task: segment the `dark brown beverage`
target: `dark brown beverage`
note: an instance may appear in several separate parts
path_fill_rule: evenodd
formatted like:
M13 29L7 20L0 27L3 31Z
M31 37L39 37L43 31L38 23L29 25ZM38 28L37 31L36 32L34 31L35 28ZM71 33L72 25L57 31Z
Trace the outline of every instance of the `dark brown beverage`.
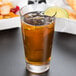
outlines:
M23 34L24 46L26 62L30 64L37 65L41 65L48 64L51 58L52 43L53 41L54 27L54 21L52 21L52 19L48 16L46 16L38 12L32 12L25 14L22 18L22 30Z

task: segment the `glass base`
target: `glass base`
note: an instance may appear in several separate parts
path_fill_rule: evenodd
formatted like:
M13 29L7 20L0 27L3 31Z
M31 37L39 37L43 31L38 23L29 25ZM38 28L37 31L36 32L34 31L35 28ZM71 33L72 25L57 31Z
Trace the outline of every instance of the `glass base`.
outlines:
M31 72L36 73L42 73L47 71L48 69L49 71L50 65L51 64L41 65L42 66L33 65L26 63L26 69Z

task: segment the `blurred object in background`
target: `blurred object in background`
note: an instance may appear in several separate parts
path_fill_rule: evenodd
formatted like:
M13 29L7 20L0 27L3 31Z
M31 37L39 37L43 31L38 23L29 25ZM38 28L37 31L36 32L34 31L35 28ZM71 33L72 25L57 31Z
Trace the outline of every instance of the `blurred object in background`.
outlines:
M76 12L76 0L66 0L66 1L71 8Z
M12 3L8 0L0 0L0 21L2 19L6 19L16 17L20 16L16 14L19 10L19 7L18 6L14 6L13 3Z
M0 30L3 30L12 28L16 28L20 26L20 18L18 14L20 8L16 5L18 4L15 5L14 3L16 3L11 1L17 1L15 0L0 0Z
M42 2L46 3L46 0L39 0L39 3L43 3Z
M29 0L28 3L29 4L34 4L35 0Z
M76 20L76 0L63 0L64 4L72 8L72 10L70 10L66 9L69 14L69 18L72 19Z
M28 3L29 4L35 4L37 1L38 4L42 3L46 3L46 0L29 0Z
M76 20L76 13L69 10L67 10L68 14L69 14L69 18L75 20Z

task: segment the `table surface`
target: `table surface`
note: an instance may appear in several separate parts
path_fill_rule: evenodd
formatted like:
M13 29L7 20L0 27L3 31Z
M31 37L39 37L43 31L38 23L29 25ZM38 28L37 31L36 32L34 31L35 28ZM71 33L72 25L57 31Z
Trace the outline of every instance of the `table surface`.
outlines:
M52 55L52 60L50 66L51 64L50 70L42 74L34 74L27 71L25 67L24 52L22 38L22 36L20 28L16 28L16 29L7 30L3 31L0 31L0 76L76 76L76 35L67 34L63 33L55 33L54 38L53 44Z

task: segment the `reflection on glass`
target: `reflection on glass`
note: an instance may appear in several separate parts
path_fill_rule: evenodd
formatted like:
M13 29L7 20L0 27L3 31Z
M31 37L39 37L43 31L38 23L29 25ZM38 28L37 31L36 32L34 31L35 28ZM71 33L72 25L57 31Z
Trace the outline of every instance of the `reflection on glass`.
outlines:
M39 74L28 72L30 71L26 70L26 75L24 76L50 76L49 73L49 71L47 71L44 73Z

